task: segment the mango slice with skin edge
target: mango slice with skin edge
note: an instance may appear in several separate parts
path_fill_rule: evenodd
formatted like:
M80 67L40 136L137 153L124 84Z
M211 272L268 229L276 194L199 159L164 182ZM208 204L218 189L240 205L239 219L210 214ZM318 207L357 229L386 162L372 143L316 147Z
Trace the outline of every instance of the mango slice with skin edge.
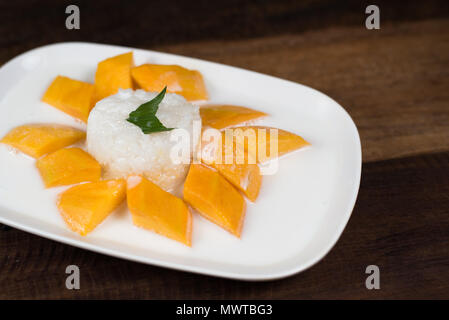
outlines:
M9 145L34 158L38 158L46 154L71 145L85 138L86 134L85 132L68 126L59 125L37 124L29 124L15 127L3 137L0 142Z
M44 182L46 188L58 186L74 184L89 181L98 181L101 176L101 165L90 155L78 147L61 149L49 154L37 160L36 165Z
M201 144L202 150L201 154L202 162L215 169L227 179L232 184L238 189L243 192L248 199L253 202L257 199L261 185L262 179L259 167L255 162L255 160L251 161L248 154L243 149L243 159L237 159L237 153L235 147L233 148L231 162L229 163L226 158L226 153L227 149L224 140L220 134L221 145L215 145L216 141L203 138ZM218 156L221 148L222 157Z
M243 126L245 127L228 128L223 131L223 137L227 134L232 134L236 147L233 148L240 148L249 155L256 159L257 163L262 163L279 157L291 152L310 145L311 144L299 136L290 132L276 128L261 126ZM273 138L273 142L277 142L277 146L271 150L271 138ZM273 129L277 131L277 137L275 136L271 137Z
M132 52L121 54L99 62L97 68L95 76L95 85L94 104L104 98L117 93L119 89L126 89L133 88L131 74L131 69L134 65Z
M116 180L107 180L95 182L90 182L77 185L70 188L60 194L57 205L59 211L66 223L72 231L76 232L83 236L89 233L117 208L125 199L126 193L126 182L121 178Z
M202 121L202 125L205 127L211 127L217 129L222 129L233 126L256 119L262 117L267 116L267 114L259 111L244 107L240 106L230 105L205 105L200 107L200 113Z
M246 210L246 204L242 195L223 177L217 171L200 164L192 164L184 184L183 192L185 201L198 211L203 216L228 231L235 236L240 237Z
M139 175L133 175L128 177L127 182L127 199L128 207L132 215L133 223L137 226L150 230L182 243L191 247L192 217L188 207L183 200L165 191L152 182Z
M188 101L203 100L207 100L208 96L204 82L201 73L195 70L190 70L177 65L166 65L144 64L131 69L131 74L133 79L140 88L147 91L160 92L166 85L168 92L180 94Z
M48 88L43 97L42 101L86 123L90 112L93 106L94 87L92 84L62 76L57 76Z

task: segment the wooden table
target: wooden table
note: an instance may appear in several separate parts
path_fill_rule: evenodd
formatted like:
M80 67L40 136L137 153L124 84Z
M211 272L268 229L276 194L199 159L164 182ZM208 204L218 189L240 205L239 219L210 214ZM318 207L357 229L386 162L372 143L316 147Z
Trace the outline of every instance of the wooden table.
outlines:
M33 2L16 0L0 4L0 62L5 62L20 53L40 45L54 42L76 40L120 44L186 55L250 69L305 84L327 93L345 107L359 128L363 149L363 163L361 187L353 214L341 238L331 252L320 262L309 270L282 280L257 283L234 281L169 270L121 260L60 244L5 226L0 226L0 298L144 298L157 299L176 298L199 299L217 298L248 299L342 299L449 298L449 7L447 1L409 1L406 5L398 1L376 1L381 10L381 30L366 30L364 24L366 3L358 1L280 1L272 2L230 1L211 5L211 1L184 1L173 7L164 6L165 1L143 1L127 6L119 2L80 1L81 30L65 30L65 5L57 0ZM65 285L65 267L74 263L81 268L81 290L66 290ZM371 264L379 265L381 273L381 290L365 289L365 267Z

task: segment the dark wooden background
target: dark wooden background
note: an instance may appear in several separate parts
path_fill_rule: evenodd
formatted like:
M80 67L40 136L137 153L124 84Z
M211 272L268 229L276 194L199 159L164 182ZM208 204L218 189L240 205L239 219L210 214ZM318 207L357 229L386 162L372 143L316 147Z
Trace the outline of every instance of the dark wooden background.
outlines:
M363 166L360 193L352 216L338 244L322 261L307 271L282 280L257 283L234 281L169 270L121 260L63 245L0 224L0 298L46 298L205 299L209 298L256 299L346 299L449 298L449 1L373 1L381 10L381 30L367 30L364 26L366 1L309 0L303 1L187 1L152 0L120 2L110 1L15 1L0 1L0 64L22 52L47 43L79 40L132 46L182 54L254 70L308 85L327 93L346 108L359 128L363 149ZM81 30L65 30L65 5L79 4L81 12ZM75 264L81 268L81 290L71 291L65 288L65 266ZM367 290L364 285L366 265L377 264L381 271L381 290Z

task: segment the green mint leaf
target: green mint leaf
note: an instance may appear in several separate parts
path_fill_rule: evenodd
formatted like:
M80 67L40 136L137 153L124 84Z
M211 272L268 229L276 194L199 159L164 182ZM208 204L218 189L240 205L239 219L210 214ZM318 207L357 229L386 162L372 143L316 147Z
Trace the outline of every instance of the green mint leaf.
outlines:
M165 95L166 91L166 87L164 87L164 88L156 97L149 101L141 105L135 110L128 115L131 117L137 117L143 114L156 114L157 111L160 103L161 103Z
M149 101L141 105L135 110L130 113L127 121L136 125L142 130L144 134L167 131L173 130L175 128L168 128L163 125L156 116L159 105L162 101L165 95L166 91L166 86L156 97Z
M173 130L175 128L168 128L163 125L156 116L151 114L148 114L144 116L136 119L137 118L128 118L127 121L132 123L139 127L145 135L146 134Z

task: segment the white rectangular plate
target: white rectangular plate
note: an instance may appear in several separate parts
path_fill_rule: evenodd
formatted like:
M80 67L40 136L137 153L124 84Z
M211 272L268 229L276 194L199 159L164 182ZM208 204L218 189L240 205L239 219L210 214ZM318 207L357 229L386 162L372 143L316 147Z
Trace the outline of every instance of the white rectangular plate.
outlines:
M210 102L242 105L266 112L271 115L260 123L291 131L304 137L313 145L280 159L278 173L264 177L260 195L255 204L249 204L241 239L235 237L198 215L194 215L192 248L134 226L125 205L110 216L88 236L82 237L68 230L56 207L56 197L64 188L45 189L35 166L35 160L0 144L0 222L44 237L82 248L130 260L171 268L223 277L247 280L265 280L285 277L306 269L324 257L339 238L349 218L357 196L361 171L361 146L356 126L342 107L324 94L302 85L257 73L223 65L175 55L124 47L85 43L60 43L31 50L13 59L0 68L0 137L14 127L26 123L59 123L84 128L82 124L40 100L47 87L58 74L93 83L97 63L105 58L133 50L136 63L176 64L198 70L203 74L210 97Z

